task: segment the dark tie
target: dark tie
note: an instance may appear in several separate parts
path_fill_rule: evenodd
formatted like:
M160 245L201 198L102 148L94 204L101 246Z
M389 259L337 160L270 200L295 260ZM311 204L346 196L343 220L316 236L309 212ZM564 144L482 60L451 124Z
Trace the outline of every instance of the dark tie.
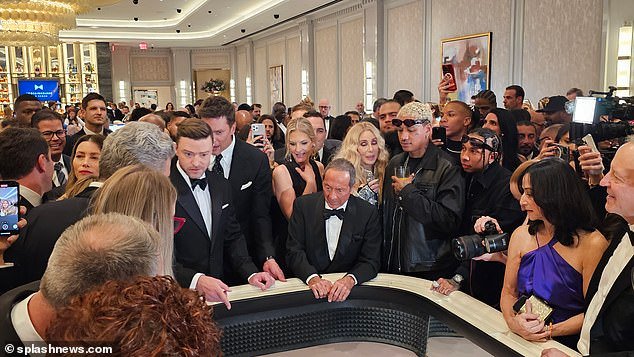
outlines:
M66 176L63 171L63 164L60 162L56 162L54 165L54 169L58 180L59 186L63 186L66 182L67 181Z
M327 220L331 217L334 216L335 216L341 220L343 220L344 216L344 209L342 208L338 209L334 209L336 210L329 209L325 209L324 212L324 219Z
M196 186L198 186L204 191L207 186L207 179L205 178L201 178L199 179L190 179L191 185L192 190L195 190Z
M224 172L223 168L221 164L222 156L221 154L220 154L215 157L215 159L214 164L211 171L215 173L217 173L224 177Z

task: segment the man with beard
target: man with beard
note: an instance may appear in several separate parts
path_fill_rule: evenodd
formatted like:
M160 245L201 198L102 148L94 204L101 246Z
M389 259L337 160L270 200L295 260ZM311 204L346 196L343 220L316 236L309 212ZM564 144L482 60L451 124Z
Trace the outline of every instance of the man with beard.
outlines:
M529 121L521 121L516 124L518 133L518 153L523 156L527 161L537 156L539 152L538 151L536 145L537 134L537 130L534 124Z
M379 107L379 118L380 130L384 137L387 149L392 157L404 151L403 150L399 142L397 131L395 126L392 125L392 120L396 118L401 106L396 100L387 100Z

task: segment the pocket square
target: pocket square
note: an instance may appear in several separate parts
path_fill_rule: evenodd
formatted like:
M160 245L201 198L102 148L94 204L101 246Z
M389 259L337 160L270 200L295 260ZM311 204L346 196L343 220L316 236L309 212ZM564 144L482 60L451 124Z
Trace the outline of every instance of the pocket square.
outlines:
M252 181L250 181L242 185L240 190L244 190L252 185Z
M227 203L225 204L220 208L223 209L224 209L230 205Z

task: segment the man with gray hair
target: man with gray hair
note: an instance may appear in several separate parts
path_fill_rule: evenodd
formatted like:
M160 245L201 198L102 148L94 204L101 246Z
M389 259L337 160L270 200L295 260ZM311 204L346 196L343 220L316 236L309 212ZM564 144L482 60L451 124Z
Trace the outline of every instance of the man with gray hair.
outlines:
M88 216L66 229L57 242L51 255L41 283L36 282L19 287L7 293L0 298L0 317L3 327L0 337L0 345L23 343L43 343L47 327L56 314L56 310L68 305L72 298L85 293L109 280L128 280L139 275L153 276L164 272L159 271L159 248L161 238L154 228L139 219L115 213Z
M347 160L341 158L331 161L326 168L323 183L323 191L297 198L294 203L293 212L290 218L286 260L292 273L308 285L316 298L328 298L328 302L345 300L354 286L374 278L377 274L380 267L381 228L376 207L351 194L356 175L353 165ZM321 273L348 272L345 276L333 283L321 277Z
M73 198L47 203L35 208L30 211L27 219L28 223L27 227L21 231L19 239L5 254L7 261L14 262L19 274L18 282L23 284L40 279L46 268L47 262L57 239L65 229L86 215L90 198L96 189L117 170L128 165L142 164L150 168L161 172L168 176L170 171L170 164L175 152L171 138L154 124L138 122L132 122L108 136L104 142L99 163L100 173L99 182L94 182L85 190Z
M409 275L431 280L435 280L453 273L458 263L452 254L451 241L460 225L465 198L465 186L460 169L446 153L430 143L432 111L428 104L412 102L403 106L391 124L397 128L398 138L404 152L393 157L386 168L383 188L384 258L384 271L392 273Z

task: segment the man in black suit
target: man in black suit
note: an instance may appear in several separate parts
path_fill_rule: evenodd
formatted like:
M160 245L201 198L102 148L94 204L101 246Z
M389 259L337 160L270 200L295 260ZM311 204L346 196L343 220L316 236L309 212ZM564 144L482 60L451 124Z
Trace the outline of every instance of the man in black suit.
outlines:
M142 123L134 122L125 126L105 139L101 153L99 164L100 173L99 182L94 182L85 190L73 198L46 203L31 210L27 217L28 226L20 232L20 238L7 252L5 256L7 261L14 262L19 271L21 284L40 279L46 268L48 259L58 238L65 229L79 220L86 215L90 199L97 188L118 169L129 165L142 164L163 173L168 177L170 170L170 164L174 151L172 140L155 125L148 123ZM28 129L36 132L37 137L45 143L40 134L33 129ZM50 177L46 182L51 183Z
M205 122L194 118L184 120L179 126L177 132L177 161L172 165L170 178L177 191L176 217L186 218L183 227L175 234L174 247L176 263L174 269L177 280L182 285L203 293L208 301L223 301L227 308L231 307L226 293L230 289L223 281L223 260L227 259L236 273L245 281L264 290L269 288L275 280L268 272L259 272L248 253L245 239L235 215L235 209L231 197L231 185L222 175L214 174L207 170L212 154L213 140L211 130Z
M381 232L378 213L375 207L359 198L350 195L355 179L355 170L351 163L344 159L335 159L326 167L323 183L323 192L302 196L296 199L289 224L289 234L287 242L287 262L292 272L310 287L316 298L328 297L328 301L344 301L354 285L368 281L377 275L380 265ZM320 273L348 272L345 276L333 283L319 276Z
M166 273L156 262L160 252L160 236L149 224L138 219L115 213L88 216L63 232L56 245L41 281L37 281L15 288L0 297L0 345L5 346L8 342L18 347L20 343L39 344L44 343L47 328L55 316L57 309L67 306L72 298L85 293L109 280L127 280L139 275L162 275Z
M322 162L326 166L331 161L341 144L341 140L331 139L327 139L328 131L326 127L324 118L319 112L312 110L303 114L303 117L310 121L315 133L315 148L316 154L315 160ZM285 162L286 154L286 148L282 148L275 150L274 159L278 164L282 164Z
M63 153L70 156L76 141L83 136L89 134L100 134L106 136L113 132L106 127L105 126L108 120L106 103L104 97L97 93L90 93L82 99L81 108L79 112L79 117L85 122L85 126L77 133L67 138L66 146Z
M0 133L0 176L5 180L16 180L20 185L20 199L18 205L26 207L28 212L42 203L42 197L44 193L50 191L52 186L53 164L50 153L49 146L46 141L38 131L32 128L13 128L9 127Z
M275 258L275 247L272 232L272 226L270 212L271 201L273 196L271 172L267 156L256 147L236 138L236 120L232 103L222 97L209 97L201 105L198 111L199 117L211 128L213 139L212 157L208 169L228 180L231 186L232 199L234 204L236 216L246 241L248 251L253 261L265 271L270 273L276 279L285 281L285 277ZM225 278L232 284L245 281L240 277L230 273L234 270L225 263Z
M69 156L62 153L65 147L66 141L66 133L63 126L63 119L60 114L49 109L45 108L35 113L31 120L31 126L39 131L44 139L48 142L52 159L54 163L53 185L53 189L44 194L44 201L55 200L59 198L64 193L69 174L72 169Z
M582 355L631 356L634 349L634 235L634 180L634 143L627 143L618 150L611 164L610 172L599 183L607 189L606 210L623 218L630 227L624 227L612 237L610 244L595 270L588 287L586 295L587 308L577 346ZM601 159L599 153L591 153L587 147L580 147L582 168L586 168L590 158L597 159L600 168ZM543 351L543 356L563 356L563 352L553 349Z

